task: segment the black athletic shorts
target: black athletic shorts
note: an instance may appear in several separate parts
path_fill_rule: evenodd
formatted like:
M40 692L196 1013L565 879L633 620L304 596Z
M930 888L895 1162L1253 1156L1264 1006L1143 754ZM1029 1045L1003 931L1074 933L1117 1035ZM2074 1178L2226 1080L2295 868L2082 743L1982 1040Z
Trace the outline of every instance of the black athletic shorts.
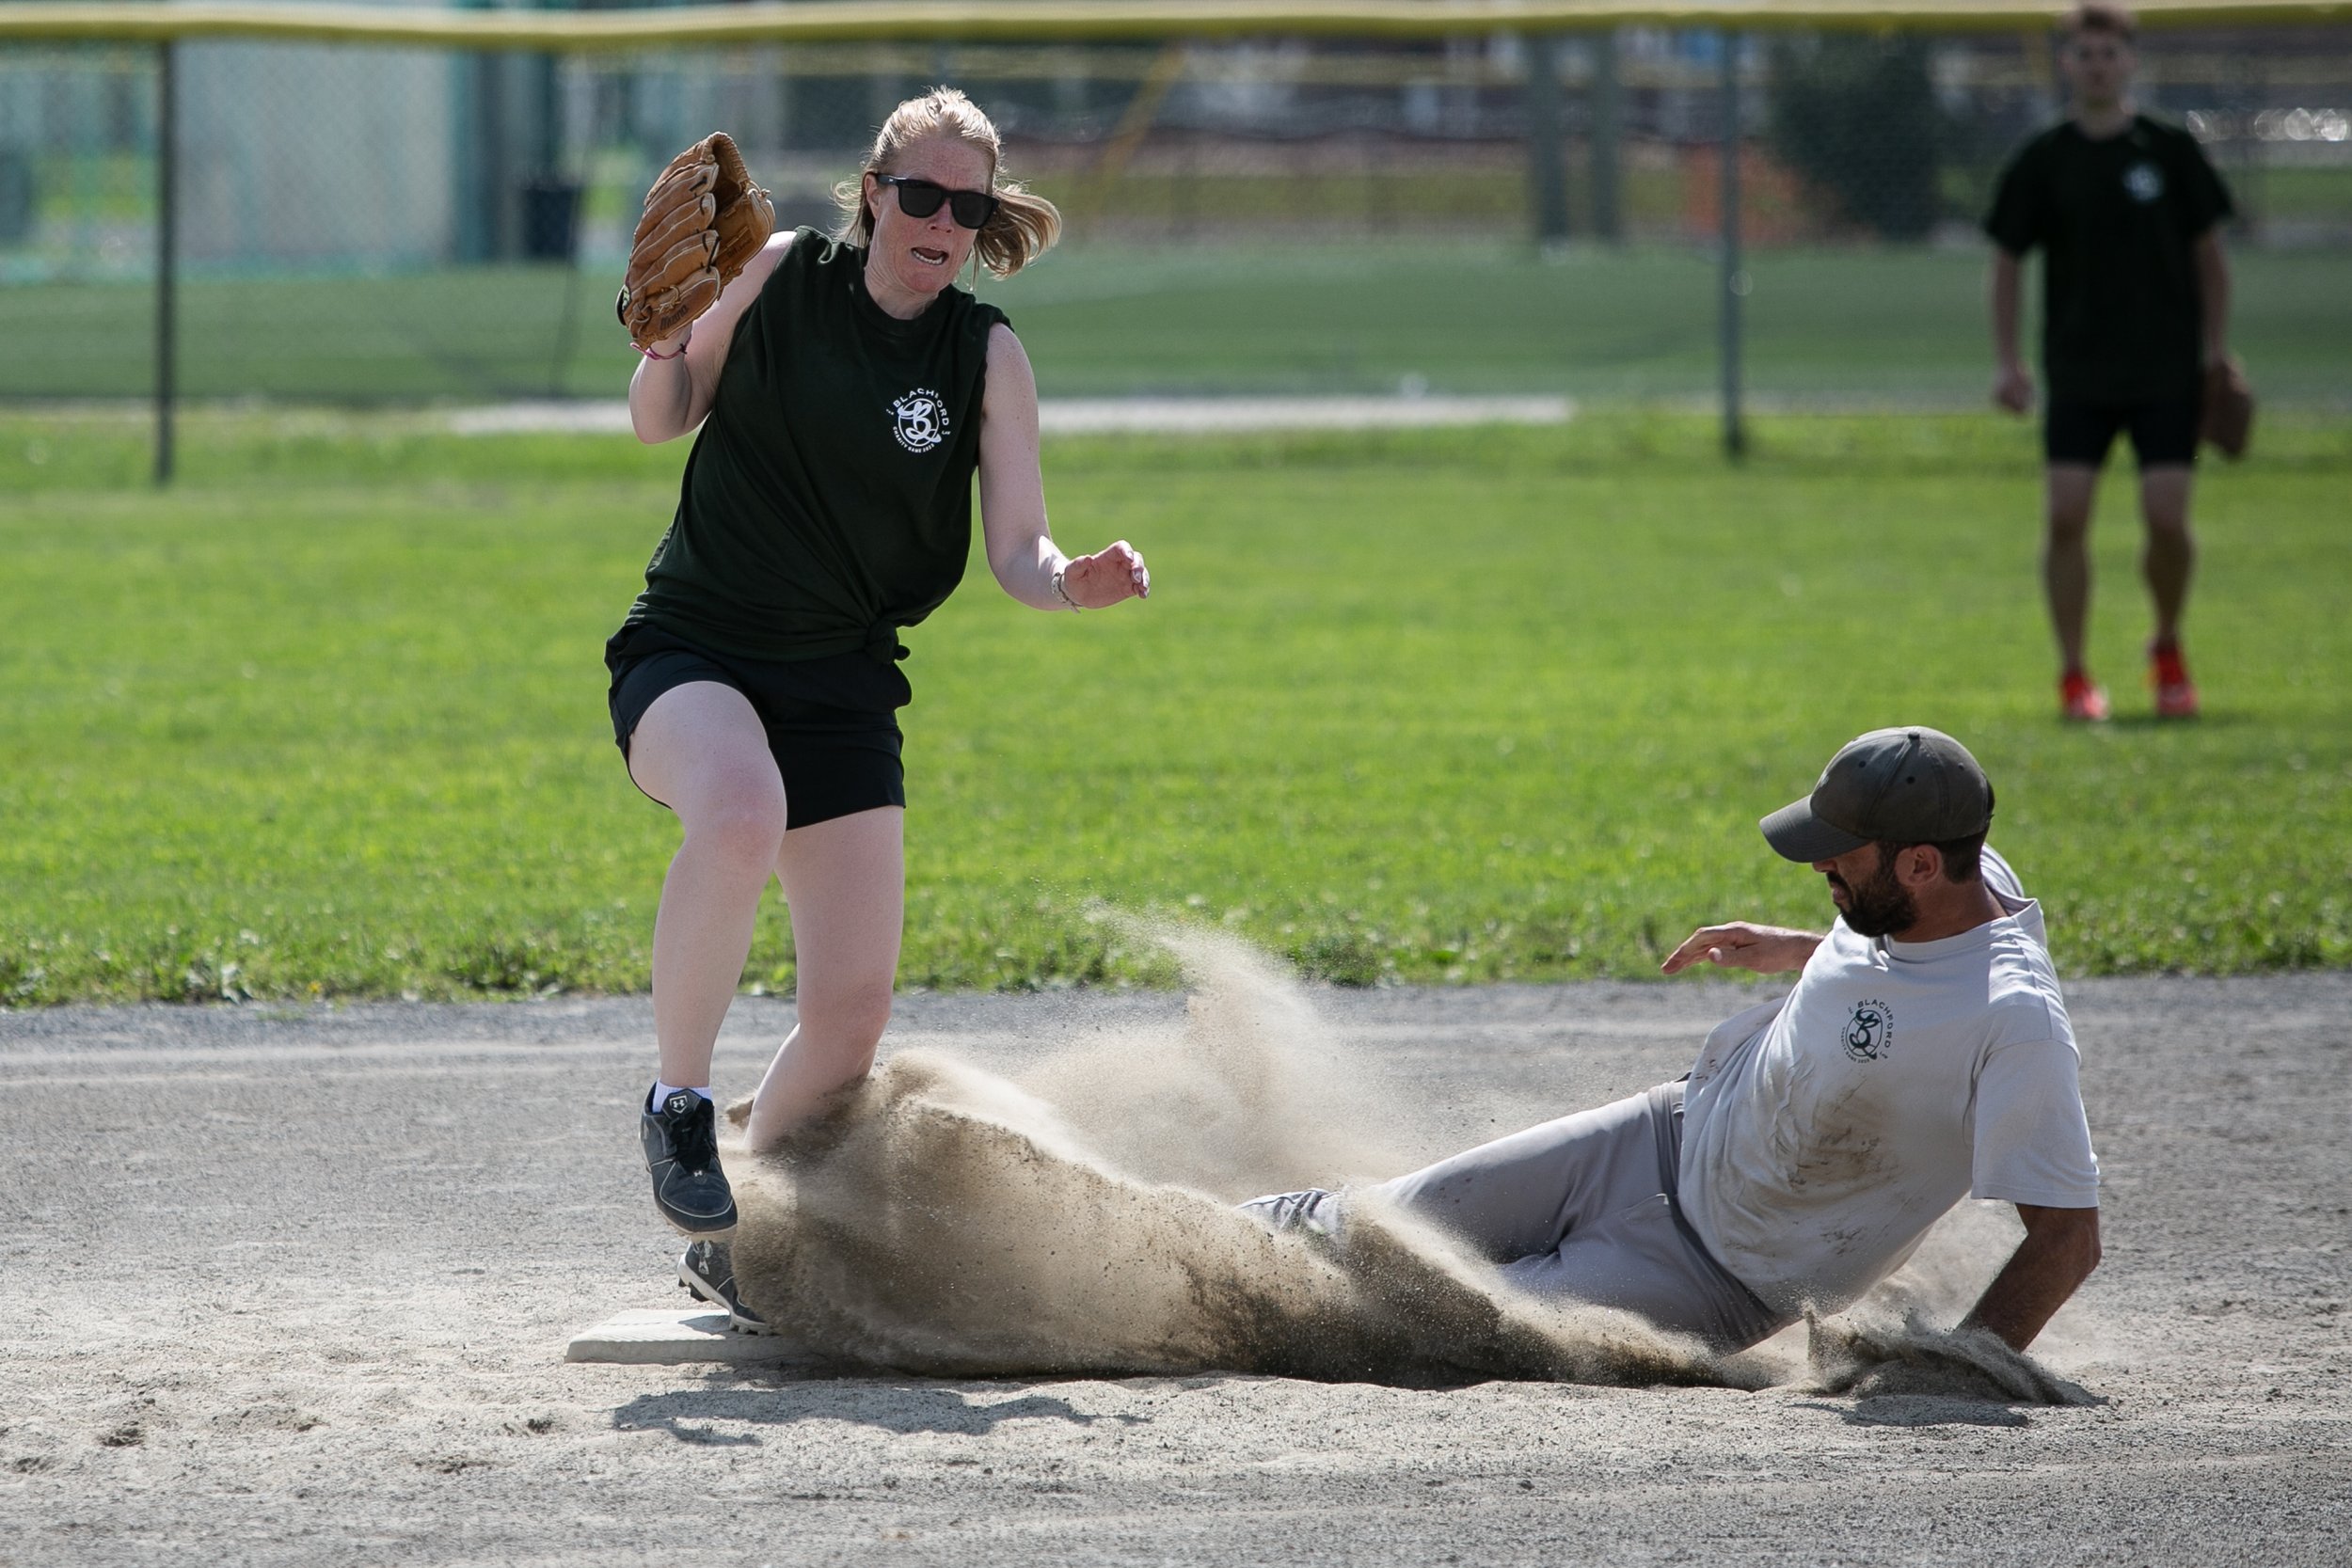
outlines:
M658 697L677 686L699 681L718 682L742 692L759 716L786 790L787 829L795 829L881 806L905 806L900 731L894 713L912 699L904 673L862 651L794 662L752 659L718 653L646 623L625 626L608 641L609 703L616 741L626 760L634 730Z
M2046 407L2043 428L2045 459L2048 463L2102 466L2118 430L2128 432L2141 471L2155 466L2192 464L2196 458L2201 408L2198 398L2187 397L2130 404L2094 402L2053 397Z

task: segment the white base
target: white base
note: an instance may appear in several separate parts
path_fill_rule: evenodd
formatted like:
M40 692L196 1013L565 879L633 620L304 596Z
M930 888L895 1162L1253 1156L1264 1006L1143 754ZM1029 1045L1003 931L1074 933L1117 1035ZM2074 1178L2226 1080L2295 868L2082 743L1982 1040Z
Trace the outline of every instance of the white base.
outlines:
M565 1350L566 1361L637 1364L681 1364L695 1363L768 1364L812 1361L807 1352L792 1340L773 1336L754 1336L730 1331L725 1311L707 1307L685 1310L628 1309L572 1338Z

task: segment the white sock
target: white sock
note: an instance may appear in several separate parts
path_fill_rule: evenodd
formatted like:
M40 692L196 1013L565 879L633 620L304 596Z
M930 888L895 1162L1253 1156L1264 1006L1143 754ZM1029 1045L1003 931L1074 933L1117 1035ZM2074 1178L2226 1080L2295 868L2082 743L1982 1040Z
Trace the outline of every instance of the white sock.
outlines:
M657 1081L649 1093L647 1103L648 1112L656 1109L672 1095L679 1091L681 1086ZM685 1086L707 1101L714 1099L707 1085L696 1086Z

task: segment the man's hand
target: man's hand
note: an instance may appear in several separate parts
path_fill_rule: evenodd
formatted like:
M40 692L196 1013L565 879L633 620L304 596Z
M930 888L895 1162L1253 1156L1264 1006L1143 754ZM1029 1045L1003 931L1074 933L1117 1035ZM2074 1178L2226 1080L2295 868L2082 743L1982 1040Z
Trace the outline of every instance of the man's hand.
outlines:
M2240 366L2224 352L2218 360L2209 360L2205 371L2199 437L2233 460L2242 457L2248 449L2255 407L2254 396Z
M1783 973L1802 969L1823 939L1820 933L1739 922L1699 928L1663 960L1662 973L1672 975L1701 960L1724 968L1741 968L1761 974Z
M2002 408L2020 415L2027 414L2033 408L2035 390L2032 375L2023 365L2012 363L2004 367L1997 375L1993 393L1994 402Z

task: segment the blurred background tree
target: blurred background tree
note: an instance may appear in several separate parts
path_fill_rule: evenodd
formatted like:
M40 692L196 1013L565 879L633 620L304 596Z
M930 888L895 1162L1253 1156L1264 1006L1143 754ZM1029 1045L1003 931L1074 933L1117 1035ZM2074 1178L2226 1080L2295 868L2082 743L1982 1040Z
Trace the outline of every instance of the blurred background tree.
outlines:
M1927 41L1911 36L1876 37L1833 34L1793 38L1774 44L1770 90L1770 144L1776 156L1834 208L1835 221L1867 230L1883 239L1903 243L1926 240L1943 214L1938 185L1939 166L1948 139L1946 119L1933 91Z

